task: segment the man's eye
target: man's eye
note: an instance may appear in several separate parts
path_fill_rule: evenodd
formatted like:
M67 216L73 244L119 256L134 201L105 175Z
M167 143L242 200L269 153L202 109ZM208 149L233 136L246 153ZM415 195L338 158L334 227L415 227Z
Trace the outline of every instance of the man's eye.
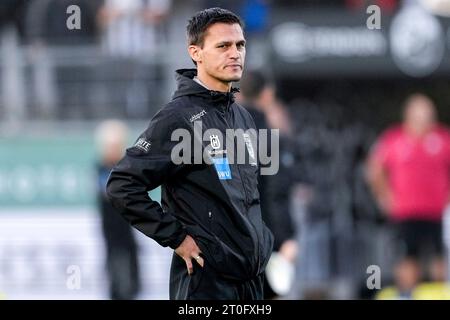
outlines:
M218 48L224 48L226 46L224 45L219 45Z

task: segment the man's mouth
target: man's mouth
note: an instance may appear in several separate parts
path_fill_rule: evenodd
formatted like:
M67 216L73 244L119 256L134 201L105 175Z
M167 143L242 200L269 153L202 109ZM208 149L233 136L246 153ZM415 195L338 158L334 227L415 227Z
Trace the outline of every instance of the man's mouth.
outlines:
M243 67L239 64L230 64L225 67L237 68L237 67L241 68Z

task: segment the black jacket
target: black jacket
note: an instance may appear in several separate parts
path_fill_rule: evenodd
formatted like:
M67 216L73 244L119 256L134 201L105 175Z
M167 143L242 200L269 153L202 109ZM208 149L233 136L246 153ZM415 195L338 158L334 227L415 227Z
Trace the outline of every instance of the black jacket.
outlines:
M133 226L162 245L176 249L188 233L197 241L207 263L223 276L230 279L243 280L251 279L263 272L270 256L273 244L273 236L262 221L258 188L258 167L247 162L243 164L229 164L230 179L220 179L215 164L187 164L175 165L171 160L172 148L180 142L171 140L171 135L174 130L180 128L187 129L193 137L194 120L202 120L203 133L210 128L219 129L225 139L227 129L255 129L254 121L246 110L234 102L233 92L223 93L208 90L191 79L197 74L195 69L177 70L178 88L171 101L154 116L145 132L140 136L135 145L127 150L126 155L111 172L107 186L107 192L113 204ZM161 206L149 198L148 191L162 185L162 197ZM202 142L202 150L211 143L207 140ZM222 146L225 141L220 141Z

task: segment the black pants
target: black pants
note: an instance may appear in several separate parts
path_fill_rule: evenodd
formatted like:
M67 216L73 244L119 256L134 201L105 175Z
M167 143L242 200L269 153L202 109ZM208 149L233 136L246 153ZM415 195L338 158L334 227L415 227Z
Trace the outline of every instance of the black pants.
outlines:
M442 223L438 222L422 220L411 220L409 221L399 222L394 224L394 228L398 242L400 246L398 250L400 255L413 258L420 260L429 260L429 259L443 254L443 236Z
M192 275L189 275L184 260L174 253L173 255L170 276L170 300L263 300L264 277L263 274L250 280L244 281L233 281L222 277L213 270L205 259L205 263L203 269L193 260L193 265L194 271Z

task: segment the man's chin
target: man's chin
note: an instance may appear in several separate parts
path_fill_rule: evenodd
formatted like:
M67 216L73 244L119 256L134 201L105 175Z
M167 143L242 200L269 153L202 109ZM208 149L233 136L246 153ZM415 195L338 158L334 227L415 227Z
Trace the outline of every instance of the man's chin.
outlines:
M240 81L242 77L242 72L238 72L234 73L222 74L220 76L216 76L216 79L226 83L235 82Z
M240 74L231 76L226 79L227 82L235 82L240 81L240 80L242 77L242 73Z

